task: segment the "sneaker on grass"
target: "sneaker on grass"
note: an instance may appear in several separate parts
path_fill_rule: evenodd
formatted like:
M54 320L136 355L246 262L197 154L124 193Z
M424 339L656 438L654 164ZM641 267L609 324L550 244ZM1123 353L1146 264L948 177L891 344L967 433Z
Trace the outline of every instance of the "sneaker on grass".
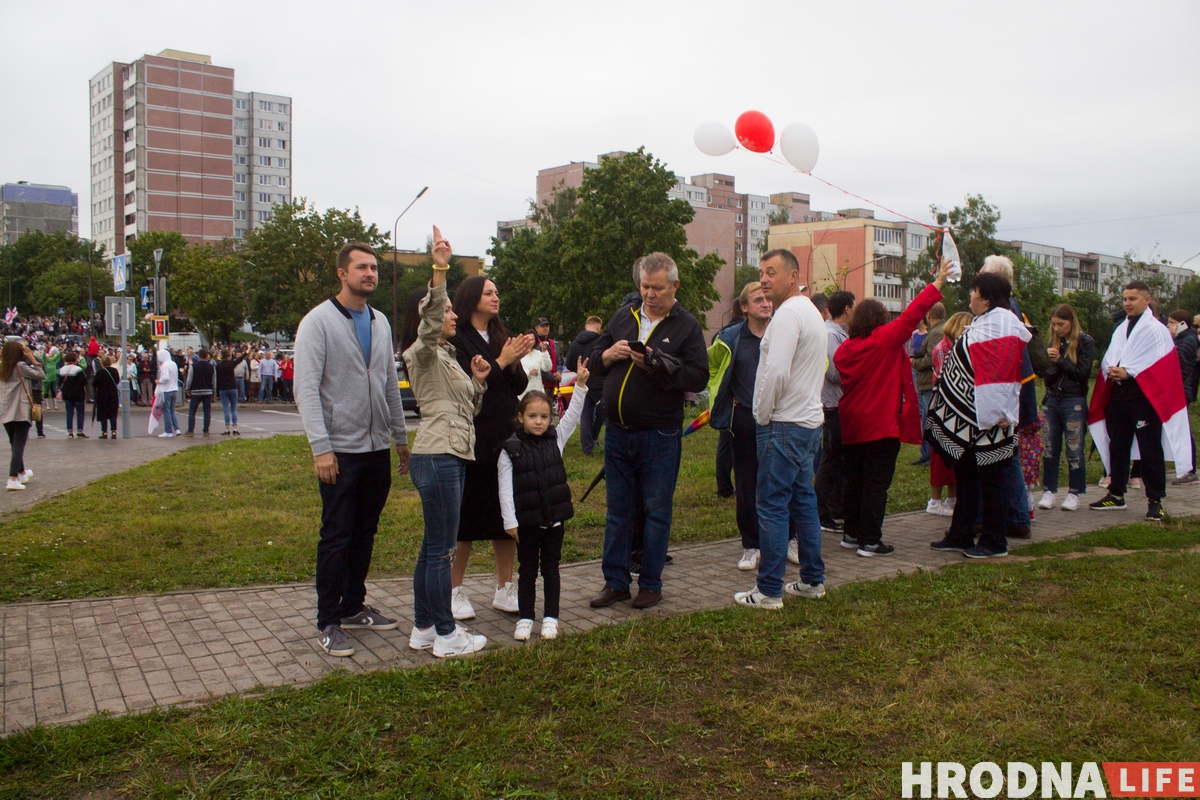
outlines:
M824 583L810 584L800 581L791 583L785 584L783 588L785 593L800 597L812 599L818 599L824 597L826 593Z
M530 639L534 623L533 619L523 618L518 621L515 627L514 634L514 639L518 641L526 641Z
M551 640L557 638L559 631L557 618L551 617L544 617L540 631L540 638L544 640Z
M344 629L359 629L392 630L399 628L399 622L384 615L376 609L370 606L366 606L356 615L341 619L340 626Z
M1096 510L1123 510L1127 507L1125 502L1123 496L1118 497L1109 492L1100 500L1093 503L1089 504L1089 508Z
M857 549L858 556L870 557L890 555L894 552L894 547L881 542L865 545L860 544Z
M968 558L979 559L1005 557L1008 555L1007 550L999 551L992 550L983 545L977 545L963 551L963 555Z
M760 592L757 587L749 591L739 592L734 595L735 601L739 604L746 606L768 610L781 610L783 607L783 601L782 597L774 598L768 597Z
M1164 519L1164 512L1162 506L1161 501L1154 499L1148 500L1148 509L1144 519L1151 522L1162 522Z
M456 626L455 631L447 636L437 635L433 645L433 656L440 658L453 657L472 653L482 649L486 646L487 640L485 636L477 634L471 634L460 626Z
M739 561L737 566L740 571L750 571L757 568L760 557L760 552L758 549L748 548L744 550L743 555Z
M331 656L340 657L348 657L353 655L354 649L346 635L338 625L328 625L319 631L318 643L321 648Z

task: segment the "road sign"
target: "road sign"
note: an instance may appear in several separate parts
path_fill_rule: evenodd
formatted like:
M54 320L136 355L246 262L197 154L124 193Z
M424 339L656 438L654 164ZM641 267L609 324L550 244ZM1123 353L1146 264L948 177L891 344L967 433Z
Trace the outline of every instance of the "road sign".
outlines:
M124 291L126 286L128 267L128 254L114 255L111 260L111 266L113 277L114 291Z
M164 316L150 316L152 327L151 338L155 340L166 340L169 338L168 317Z
M150 304L148 295L150 288L149 286L143 286L140 291L140 305L143 310L148 309Z
M61 316L65 314L65 308L61 307L60 306L57 310L57 314Z
M104 300L105 304L105 329L106 335L113 336L125 335L130 336L136 334L137 320L134 297L106 296Z
M90 309L95 309L96 307L96 302L93 300L89 300L89 301L88 305Z
M161 264L161 260L163 253L163 248L157 248L153 251L153 255L155 260L156 270L160 268Z

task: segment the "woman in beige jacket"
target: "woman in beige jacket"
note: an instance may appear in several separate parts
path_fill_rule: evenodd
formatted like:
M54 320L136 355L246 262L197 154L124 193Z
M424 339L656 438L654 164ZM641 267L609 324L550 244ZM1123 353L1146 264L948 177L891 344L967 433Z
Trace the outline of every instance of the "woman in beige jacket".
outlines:
M448 298L445 283L451 247L435 226L433 250L434 269L429 289L415 291L407 303L401 347L411 385L421 414L421 424L411 450L410 475L423 503L424 534L414 573L414 625L408 645L415 650L431 649L437 658L471 653L486 646L486 636L470 634L456 624L451 611L451 563L455 550L467 461L474 460L474 417L481 408L490 366L480 355L471 360L472 377L467 375L457 362L453 346L446 343L456 330L456 318Z
M0 419L9 438L11 449L10 469L6 489L11 491L24 490L25 484L33 475L32 470L25 469L23 455L31 424L31 398L26 380L44 381L44 372L33 352L20 340L5 341L0 354Z

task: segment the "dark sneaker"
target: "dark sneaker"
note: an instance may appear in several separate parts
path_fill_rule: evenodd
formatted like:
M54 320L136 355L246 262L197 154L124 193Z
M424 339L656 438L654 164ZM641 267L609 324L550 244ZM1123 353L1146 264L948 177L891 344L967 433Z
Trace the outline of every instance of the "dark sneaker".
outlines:
M931 548L937 551L957 551L961 552L965 551L969 548L962 545L956 544L947 537L946 538L931 543Z
M354 650L347 637L338 625L329 625L319 631L318 643L321 648L331 656L340 657L348 657L354 654Z
M1176 479L1172 480L1172 485L1180 486L1185 485L1193 485L1200 484L1200 477L1197 476L1195 470L1194 470Z
M983 545L977 545L963 551L963 555L968 558L980 559L991 558L1006 557L1008 554L1007 550L999 551L995 551L988 548Z
M351 617L343 618L340 622L340 626L344 629L360 629L393 630L399 627L399 621L387 617L373 607L365 606L362 611Z
M840 544L844 548L858 550L858 539L847 534L843 534Z
M1127 507L1123 497L1119 497L1115 496L1110 492L1102 499L1093 503L1089 504L1089 508L1096 510L1123 510Z
M1145 520L1153 522L1162 522L1164 518L1164 512L1160 501L1151 499L1148 503L1148 510L1145 516Z
M856 551L859 556L869 557L889 555L894 552L894 547L880 542L875 544L865 545L860 545Z
M825 518L820 520L820 527L822 532L833 533L843 533L845 527L832 518Z
M1031 528L1027 526L1010 526L1006 532L1007 538L1024 539L1031 539Z

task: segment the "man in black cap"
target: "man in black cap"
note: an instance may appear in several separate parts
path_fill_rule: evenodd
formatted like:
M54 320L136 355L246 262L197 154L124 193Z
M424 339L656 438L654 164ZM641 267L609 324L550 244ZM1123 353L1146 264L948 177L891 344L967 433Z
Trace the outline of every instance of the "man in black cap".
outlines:
M557 387L561 378L561 365L557 356L556 343L550 336L550 320L543 316L536 319L535 328L537 340L536 345L549 354L553 368L551 372L542 374L542 379L544 391L549 397L554 398Z

